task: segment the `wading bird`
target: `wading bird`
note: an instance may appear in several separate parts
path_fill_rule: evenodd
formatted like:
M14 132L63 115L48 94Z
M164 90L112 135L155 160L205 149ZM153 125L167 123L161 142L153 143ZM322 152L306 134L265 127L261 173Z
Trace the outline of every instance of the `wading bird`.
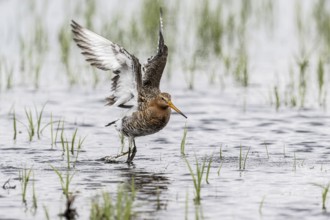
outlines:
M137 58L122 47L83 27L74 21L71 24L75 42L91 65L106 71L111 70L114 74L112 81L111 95L107 99L107 105L129 109L125 116L106 125L107 126L114 124L117 130L129 138L129 151L113 157L105 157L104 160L109 162L118 157L128 154L127 163L131 163L134 158L137 151L135 142L135 138L141 136L149 135L157 132L164 128L170 119L171 108L186 118L187 118L178 108L173 105L170 94L160 91L159 86L163 71L167 62L168 48L164 43L162 17L162 10L160 10L159 32L158 47L156 55L148 59L142 68Z

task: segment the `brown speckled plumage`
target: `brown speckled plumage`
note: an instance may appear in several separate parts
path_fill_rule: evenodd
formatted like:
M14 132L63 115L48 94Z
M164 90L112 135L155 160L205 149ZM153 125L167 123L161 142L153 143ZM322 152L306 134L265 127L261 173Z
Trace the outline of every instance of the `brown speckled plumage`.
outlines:
M136 152L135 137L147 135L155 133L164 128L169 121L172 108L185 117L187 117L171 103L171 96L167 93L162 93L159 88L160 81L167 61L168 49L164 42L162 23L162 11L160 11L160 22L158 46L156 55L150 58L142 68L139 60L128 52L122 47L84 28L74 21L71 24L75 42L82 51L82 53L90 64L102 70L109 70L113 71L114 75L112 79L111 95L106 98L107 105L130 109L130 111L122 118L107 124L110 125L115 124L117 129L129 138L130 143L127 162L131 164Z

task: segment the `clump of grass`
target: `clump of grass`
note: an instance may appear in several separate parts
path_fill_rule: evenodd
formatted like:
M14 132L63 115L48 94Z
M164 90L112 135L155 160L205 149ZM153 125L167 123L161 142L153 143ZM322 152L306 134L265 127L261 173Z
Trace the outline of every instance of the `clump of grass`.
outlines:
M72 39L71 33L69 30L68 25L67 27L68 22L66 22L61 28L58 35L58 40L60 45L61 51L61 61L64 65L69 83L70 85L74 85L77 81L72 71L69 60L70 55L70 51Z
M28 129L29 141L31 142L35 134L35 129L34 125L33 118L31 110L28 111L25 107L25 112L28 122Z
M322 90L324 83L324 64L322 59L320 58L319 58L317 70L318 79L319 93L320 94Z
M20 172L21 185L22 193L22 202L25 203L26 203L26 199L27 187L30 180L30 177L32 172L32 168L28 170L29 169L24 168L22 171L22 173Z
M34 35L31 43L29 42L25 43L31 47L27 49L28 53L25 59L32 60L32 62L30 62L30 72L34 74L32 77L34 81L34 85L37 90L39 87L39 81L42 67L45 57L45 55L48 50L48 38L47 31L44 26L44 25L43 21L45 20L39 17L35 17L35 21L33 26L34 30ZM33 51L35 51L38 53L33 53Z
M227 75L230 71L232 64L232 60L230 56L231 55L224 55L223 53L222 58L222 60L225 68L225 72Z
M96 2L93 0L86 0L86 9L84 15L86 23L86 27L89 29L92 29L93 22L93 18L95 14L96 10Z
M73 164L73 167L75 167L76 163L77 162L79 153L84 142L87 136L86 136L83 138L79 137L78 142L76 142L77 133L78 129L76 129L71 138L71 141L69 142L67 138L64 138L64 131L63 133L64 128L63 121L62 124L62 128L61 139L61 143L63 151L63 155L66 154L67 164L67 169L70 170L71 168L71 156L72 154L73 157L76 151L76 155L75 160ZM70 143L71 143L70 147L69 144ZM71 155L69 154L71 153Z
M6 79L7 83L7 87L6 85L7 90L11 89L13 85L13 70L12 68L7 76L7 81Z
M61 51L61 61L65 68L65 71L68 79L71 86L77 83L77 78L74 74L71 67L69 60L70 56L72 39L71 32L71 30L70 32L67 25L68 23L67 21L61 28L58 34L58 40L60 45Z
M77 149L76 156L73 166L74 169L76 167L77 159L78 161L78 156L79 154L84 141L85 141L85 140L87 136L86 136L83 138L79 137Z
M144 36L149 40L146 42L152 42L148 45L156 45L158 40L157 35L159 28L159 10L160 6L158 1L148 0L144 0L143 3L141 14L141 21L143 21L139 24L142 24L142 33L148 33ZM163 15L164 16L165 12Z
M316 29L317 35L320 39L320 42L323 44L322 47L325 51L323 52L328 53L330 50L330 41L329 43L330 35L330 14L328 10L327 9L327 1L323 0L318 0L314 5L314 11L313 16L314 14L314 20L316 24Z
M72 180L73 176L74 178L75 173L70 174L70 173L68 170L65 175L65 176L57 169L54 166L50 165L51 167L57 175L59 177L61 186L62 188L63 193L66 197L68 200L70 193L69 188L70 190L70 184Z
M321 188L322 190L322 209L325 210L326 210L326 205L327 195L330 187L330 183L329 183L326 185L316 184L318 183L313 183L313 185L314 185Z
M133 209L132 211L134 199L134 192L131 194L130 194L122 189L120 187L117 191L117 196L116 209L116 213L117 219L129 219L131 218L133 214Z
M70 47L72 40L70 33L70 32L67 26L68 22L66 22L60 29L59 33L58 34L58 40L60 44L61 52L61 60L63 64L64 64L67 68L69 64L70 48Z
M111 213L113 212L113 208L112 201L109 194L105 192L103 192L102 195L102 200L103 198L102 204L98 199L94 199L92 202L91 209L90 220L96 220L100 219L109 220L111 219Z
M287 86L286 95L286 99L285 104L288 106L292 107L296 107L298 103L297 104L296 86L294 73L293 68L291 65L289 69L290 80Z
M53 121L53 115L51 112L50 118L50 122L45 125L44 126L41 130L40 128L40 134L42 134L44 130L45 129L49 126L50 126L50 130L51 144L52 147L56 144L58 133L60 129L60 126L63 121L64 124L64 120L62 121L61 119L57 121ZM57 126L55 136L54 133L54 124L57 123Z
M201 164L200 164L197 159L197 157L195 158L196 162L196 174L194 173L192 168L188 160L185 157L185 161L188 167L191 177L192 177L195 191L195 196L194 200L196 204L200 204L201 196L201 191L202 179L204 174L205 168L206 159L205 158Z
M186 72L185 77L186 81L188 85L188 89L191 90L195 89L194 88L195 77L197 66L198 68L197 61L198 59L197 55L199 55L195 52L190 62L186 64L184 64L185 72Z
M46 104L44 104L40 112L39 113L36 107L35 109L36 117L37 121L35 125L34 119L32 113L32 111L25 108L25 112L28 122L27 130L28 130L29 139L30 143L37 132L38 139L40 139L41 129L41 123L44 109Z
M34 38L34 45L38 53L42 55L43 54L48 50L48 37L47 32L44 26L44 23L41 23L45 20L40 17L36 17L35 20L34 29L35 27Z
M102 201L99 201L99 198L97 198L93 199L91 206L90 216L90 220L97 220L101 219L105 220L118 219L123 219L127 220L132 218L134 214L133 211L134 195L129 193L125 191L123 187L118 187L117 192L116 202L113 202L111 198L109 193L105 192L102 193Z
M22 36L24 35L19 35L19 40L20 52L19 50L20 58L20 71L22 75L22 80L25 81L25 75L24 75L26 68L26 59L28 55L26 54L28 54L27 49L27 42L25 41L25 37Z
M19 38L20 44L20 70L22 82L25 83L32 78L36 90L39 86L39 80L41 73L42 68L46 55L47 50L48 52L48 38L47 31L43 22L44 20L37 16L34 19L33 27L31 27L32 31L32 36L27 36L24 34L20 34Z
M248 64L248 56L246 51L247 50L243 48L246 46L241 46L241 48L239 51L238 61L237 61L235 70L234 71L234 76L235 80L241 84L242 86L247 87L249 83L249 79Z
M199 11L200 15L200 20L197 21L197 32L198 42L202 42L201 43L198 50L201 57L207 56L211 50L216 56L221 56L222 51L223 26L223 22L221 18L222 14L222 9L221 4L217 4L217 6L213 7L213 11L210 7L209 1L205 1Z
M4 59L0 59L0 79L2 78L2 74L3 72L6 83L5 87L8 91L9 90L12 88L13 84L13 78L14 66L12 65L10 66L8 61ZM0 90L1 88L1 82L0 84Z
M181 149L180 147L181 151L181 155L185 155L185 147L186 143L187 129L187 125L186 123L184 128L183 135L181 142Z
M300 103L300 107L304 107L306 94L307 85L306 72L307 68L309 64L308 58L304 55L298 60L297 59L297 63L299 70L299 91Z
M40 60L38 60L34 67L34 83L35 89L38 89L39 88L39 84L40 74L42 66L42 61Z
M37 131L38 139L40 139L40 135L41 131L40 128L41 130L41 122L43 114L44 109L46 105L45 103L40 111L39 113L36 107L35 110L37 118Z
M298 32L298 36L299 44L302 45L304 41L305 33L304 23L302 15L302 4L298 1L296 1L295 4L295 20L297 32Z

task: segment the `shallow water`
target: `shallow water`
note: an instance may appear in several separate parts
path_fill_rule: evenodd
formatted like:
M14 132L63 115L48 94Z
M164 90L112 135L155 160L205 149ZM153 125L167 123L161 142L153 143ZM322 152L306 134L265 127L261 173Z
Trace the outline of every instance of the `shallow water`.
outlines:
M188 133L186 150L188 158L193 165L195 156L201 161L205 155L213 155L213 161L210 171L209 180L210 184L203 183L201 209L205 218L255 218L259 217L259 205L264 197L262 216L269 219L288 218L312 218L325 219L329 216L321 210L321 189L311 183L325 184L328 180L329 140L328 132L330 117L316 111L308 110L297 112L283 112L275 114L273 109L259 106L250 106L245 109L230 102L230 98L223 94L210 94L207 98L209 107L189 107L194 101L203 99L201 92L192 92L182 101L180 91L172 91L181 107L189 117ZM180 153L180 143L185 120L177 114L173 114L169 125L162 131L154 135L137 139L138 152L133 166L129 167L124 163L114 164L106 164L96 160L104 156L117 154L119 147L119 139L114 129L103 127L112 113L112 109L102 108L102 102L97 100L92 101L89 96L95 97L102 96L103 91L94 91L88 94L82 94L76 91L50 93L49 103L46 105L44 121L49 121L49 111L55 112L65 108L61 115L69 122L65 128L66 132L73 132L73 127L79 127L79 134L88 136L79 157L71 189L77 197L74 204L81 219L88 218L91 199L103 189L114 193L120 183L131 183L133 178L137 190L136 209L136 219L149 219L184 218L185 214L186 195L188 194L189 207L189 215L194 216L196 207L192 200L194 196L192 180L184 160ZM41 139L28 143L24 128L19 126L22 132L15 143L12 139L12 130L6 132L5 128L11 128L12 121L7 115L7 111L2 111L2 115L1 150L1 181L12 178L11 184L18 187L14 190L1 190L1 197L1 214L1 218L26 219L41 219L45 216L41 209L43 205L47 207L53 220L64 208L64 197L61 192L59 179L51 168L50 164L64 171L67 164L60 145L52 147L48 128L44 129ZM18 171L24 167L33 167L39 208L35 215L25 210L21 200L21 194ZM245 170L241 172L238 168L239 145L242 145L244 155L251 146ZM81 101L62 103L62 97L69 93L72 99L77 100L82 97ZM33 100L34 94L24 93L26 100ZM28 209L31 204L31 190L28 194ZM223 160L218 156L222 145ZM216 171L223 162L219 177ZM17 112L17 118L25 117ZM269 157L268 159L265 143L268 147ZM87 106L85 100L91 100ZM218 117L226 114L226 118Z
M80 219L89 219L92 199L106 190L115 198L119 184L134 182L137 193L133 209L133 219L182 219L186 218L227 219L329 219L329 214L322 210L322 189L312 184L329 184L330 116L324 109L315 108L312 97L311 105L297 110L283 107L278 111L268 103L268 88L264 82L271 82L273 77L262 72L271 66L272 56L276 57L280 50L273 44L274 52L269 59L262 58L261 54L256 55L255 68L253 72L251 87L241 88L229 80L225 86L210 85L203 75L197 76L197 85L195 90L187 90L183 74L178 74L170 79L164 78L161 90L170 92L174 102L188 117L188 121L174 112L167 127L159 133L137 139L137 154L131 167L121 162L114 164L106 164L98 159L107 155L114 155L120 152L121 145L119 136L113 127L103 127L120 115L121 111L104 106L104 99L110 87L105 75L101 76L101 82L94 90L87 80L86 85L66 86L64 75L56 76L61 68L57 57L58 53L54 52L48 57L43 72L49 71L49 75L43 75L38 91L26 85L16 85L13 89L0 92L0 185L10 178L10 184L16 189L0 189L0 219L45 219L44 206L48 211L51 219L58 219L65 209L65 200L58 177L50 165L65 173L67 164L59 138L57 144L52 146L50 127L45 127L40 138L34 137L32 142L28 142L27 123L24 109L40 109L46 103L42 121L42 127L50 123L51 113L54 121L65 120L64 132L69 141L77 127L79 137L87 136L78 158L70 190L76 197L74 204ZM184 127L186 123L188 128L186 150L186 157L195 170L195 157L200 162L213 156L209 177L209 185L203 180L200 205L195 205L193 182L184 158L180 153L180 146ZM37 211L32 209L32 182L28 187L26 206L22 202L19 173L22 169L32 167L34 175L33 180L38 201ZM60 23L51 19L54 15L61 15L62 1L49 1L46 18L49 25ZM1 25L8 31L4 36L10 47L17 49L13 40L9 40L9 33L19 31L25 27L12 28L15 21L2 19ZM3 12L17 5L19 1L0 1L0 7ZM240 146L244 157L249 150L245 170L239 169ZM14 108L16 113L18 133L16 142L14 138L12 112ZM277 60L271 72L287 68L283 60ZM16 61L15 52L7 50L3 54ZM280 2L278 8L292 9L294 5ZM76 49L74 57L83 60ZM22 13L28 5L23 5L18 14ZM52 41L56 42L56 37L51 36ZM258 45L252 43L252 48ZM50 35L55 31L49 30ZM284 51L291 49L286 47Z

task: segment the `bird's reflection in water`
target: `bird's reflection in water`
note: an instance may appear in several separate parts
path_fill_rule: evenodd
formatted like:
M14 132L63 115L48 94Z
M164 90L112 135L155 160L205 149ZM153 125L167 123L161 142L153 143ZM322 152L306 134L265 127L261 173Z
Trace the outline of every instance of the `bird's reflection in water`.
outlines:
M149 214L151 215L159 210L163 210L166 209L168 200L166 194L170 182L166 174L150 172L148 172L142 169L130 168L121 169L121 176L125 178L124 183L128 186L128 190L132 190L133 185L136 193L136 208L135 210L139 213Z

